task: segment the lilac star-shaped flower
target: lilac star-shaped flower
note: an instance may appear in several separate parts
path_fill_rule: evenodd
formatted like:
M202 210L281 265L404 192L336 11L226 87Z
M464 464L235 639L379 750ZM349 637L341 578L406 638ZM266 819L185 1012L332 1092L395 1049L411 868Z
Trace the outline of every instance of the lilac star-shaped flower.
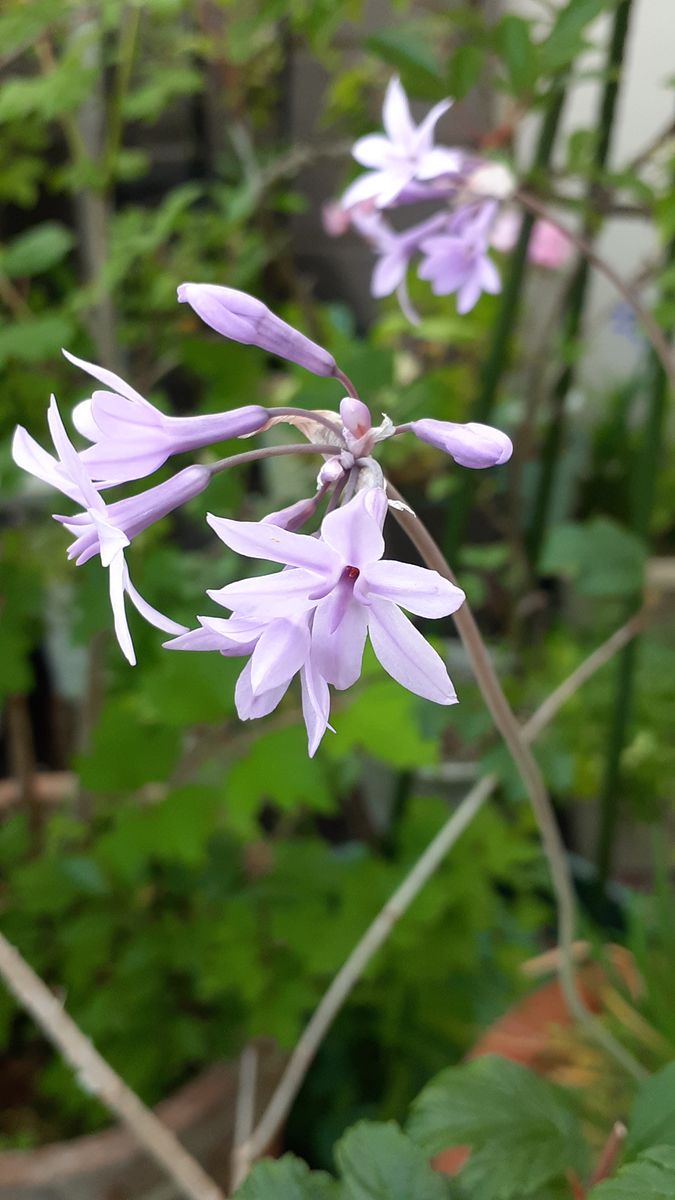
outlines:
M433 146L435 124L451 106L451 100L444 100L435 105L419 125L413 121L407 96L398 78L393 78L388 85L383 106L383 118L384 134L370 134L356 141L352 152L355 159L370 170L351 184L342 198L343 207L350 208L361 201L374 200L378 207L384 207L394 201L404 188L415 180L423 181L454 174L461 170L464 156L458 151Z
M312 659L322 679L343 691L358 679L367 635L382 666L397 681L416 694L442 704L456 703L456 694L442 660L400 609L425 617L443 617L455 611L464 600L464 593L433 570L385 559L382 527L387 506L386 494L378 487L359 492L349 503L323 517L320 539L272 527L209 516L209 522L223 542L239 554L283 563L289 570L236 582L208 594L239 616L262 620L313 612L310 636ZM271 637L269 650L271 671L278 649Z

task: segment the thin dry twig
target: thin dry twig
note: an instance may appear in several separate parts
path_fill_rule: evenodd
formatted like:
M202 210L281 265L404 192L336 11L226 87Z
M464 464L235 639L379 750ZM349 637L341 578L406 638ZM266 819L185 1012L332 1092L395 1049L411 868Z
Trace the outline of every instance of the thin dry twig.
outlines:
M247 1045L241 1054L239 1070L239 1083L235 1109L233 1144L231 1159L231 1191L235 1192L245 1173L244 1165L241 1160L240 1147L246 1144L253 1130L255 1119L255 1106L257 1079L258 1057L257 1049L252 1045Z
M174 1135L123 1081L102 1057L64 1009L58 999L4 936L0 932L0 974L12 995L31 1015L43 1032L74 1070L81 1086L93 1095L125 1125L130 1134L163 1169L179 1191L190 1200L224 1200L223 1192L182 1145Z
M374 955L385 942L394 926L438 868L449 851L483 806L498 784L498 775L492 774L478 781L442 827L360 939L333 979L297 1043L282 1077L258 1124L248 1140L238 1146L238 1181L242 1181L255 1159L263 1154L272 1141L297 1096L307 1071L337 1014ZM641 627L637 614L575 670L536 711L522 729L522 738L528 742L534 740L578 688L616 653Z

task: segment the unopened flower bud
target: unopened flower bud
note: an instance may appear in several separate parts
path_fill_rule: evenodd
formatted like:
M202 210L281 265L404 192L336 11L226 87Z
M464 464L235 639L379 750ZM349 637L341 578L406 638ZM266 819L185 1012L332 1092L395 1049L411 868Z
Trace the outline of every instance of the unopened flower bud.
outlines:
M421 440L432 445L448 454L460 465L470 468L478 469L504 464L511 456L513 448L510 438L498 429L480 423L470 422L465 424L449 422L432 419L423 419L411 422L407 427Z
M319 496L300 500L280 510L271 513L262 518L262 523L269 524L294 532L313 516L316 510Z
M343 425L355 438L361 438L370 430L372 423L371 415L367 406L360 400L354 397L344 397L340 403L340 414Z
M234 289L210 284L185 283L178 286L178 301L189 304L201 319L218 333L237 342L255 345L268 352L293 362L319 376L337 375L336 363L331 354L275 315L260 301L245 293Z

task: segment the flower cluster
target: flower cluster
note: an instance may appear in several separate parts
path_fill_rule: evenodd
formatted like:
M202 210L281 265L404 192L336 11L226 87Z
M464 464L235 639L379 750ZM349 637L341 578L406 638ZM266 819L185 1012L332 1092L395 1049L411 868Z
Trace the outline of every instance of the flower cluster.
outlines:
M354 159L368 170L349 186L339 202L326 207L323 220L327 232L337 237L351 226L369 242L377 257L371 283L372 296L379 298L396 292L404 312L413 321L418 320L407 297L406 278L412 259L419 254L418 277L428 281L435 295L455 294L457 310L461 315L472 309L483 292L498 293L501 287L499 275L489 249L510 250L519 236L519 215L507 205L515 192L515 179L506 165L463 150L434 145L435 125L452 104L448 99L434 106L418 126L412 119L408 100L400 81L395 77L388 85L383 106L383 134L371 134L357 140L352 150ZM536 222L528 251L532 262L543 267L560 267L570 250L564 235L548 221ZM381 210L413 205L417 202L438 204L438 211L399 233L385 220Z
M90 444L80 451L71 442L52 396L47 416L56 456L47 452L20 426L14 435L13 456L19 466L63 493L80 510L71 516L54 515L74 539L67 554L78 566L97 556L109 574L110 598L117 641L130 663L136 662L125 609L127 598L150 624L173 636L164 645L171 650L213 652L248 659L236 685L235 702L241 720L260 717L274 710L298 674L311 755L329 726L330 688L347 689L359 678L366 637L384 670L413 693L447 706L457 699L443 661L405 614L437 619L453 613L465 599L462 591L433 570L385 558L383 528L389 504L385 481L373 453L381 440L408 433L448 454L461 466L483 468L506 462L512 449L508 436L488 426L423 419L396 426L385 416L374 426L368 408L328 352L285 323L252 296L224 287L186 282L177 296L222 336L261 347L320 375L340 380L346 393L336 413L248 405L228 412L190 417L168 417L112 372L68 355L69 360L102 385L73 410L74 427ZM272 454L313 452L322 459L315 493L255 523L208 515L209 526L232 552L278 565L280 570L230 583L207 594L231 615L202 615L191 630L157 611L138 593L130 578L124 552L136 535L201 492L216 472ZM152 474L173 456L258 432L283 419L299 427L308 439L307 444L258 448L210 463L195 463L137 494L108 502L102 493ZM299 533L323 509L318 529ZM429 148L428 167L438 160Z

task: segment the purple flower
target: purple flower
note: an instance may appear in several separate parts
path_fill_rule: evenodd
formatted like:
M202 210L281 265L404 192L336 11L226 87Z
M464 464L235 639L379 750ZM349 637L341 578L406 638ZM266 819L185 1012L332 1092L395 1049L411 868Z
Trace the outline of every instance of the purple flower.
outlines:
M485 202L476 210L474 206L464 211L460 210L451 220L448 232L432 236L422 242L420 248L426 257L418 269L418 277L430 281L434 294L441 295L457 292L457 313L464 314L472 309L483 292L494 294L500 292L501 284L498 272L488 255L489 229L496 211L495 202Z
M269 411L260 406L247 406L227 412L189 417L167 417L114 373L64 352L67 359L106 385L111 391L95 391L91 397L78 405L73 414L73 420L79 432L94 444L82 452L81 458L92 478L112 484L135 480L152 473L164 464L169 456L258 431L269 419Z
M385 220L379 212L361 213L353 213L352 223L358 231L371 245L378 257L371 280L371 296L381 298L394 292L403 284L411 259L427 238L435 232L447 226L448 213L437 214L402 232L396 232Z
M12 451L17 465L63 492L82 507L83 511L73 516L54 516L74 537L67 556L80 565L97 555L109 573L109 592L117 639L126 658L133 666L135 656L125 610L125 594L150 624L168 633L183 633L185 627L164 616L145 601L131 583L123 551L135 535L206 488L210 478L209 470L196 466L187 468L171 479L139 495L107 505L95 487L65 430L53 395L48 412L48 421L58 460L42 449L22 427L18 427L14 436Z
M243 580L208 594L239 616L257 620L313 613L310 636L312 662L322 679L342 691L352 685L360 675L362 656L367 633L379 662L392 677L414 693L442 704L456 703L456 695L442 660L402 612L401 607L419 616L442 617L456 610L464 600L464 593L432 570L383 558L382 526L387 506L386 494L378 487L359 492L349 503L323 517L320 539L261 525L208 516L209 522L224 543L240 554L283 563L288 569L275 574Z
M501 465L510 459L513 449L512 443L509 437L498 429L480 423L472 422L464 424L431 419L421 419L400 427L401 430L408 429L421 440L449 454L459 465L475 469Z
M188 303L203 321L221 335L240 343L255 345L270 353L293 362L320 376L337 376L338 370L334 359L331 354L272 313L263 303L246 293L229 288L210 284L184 283L178 287L178 302Z
M343 196L342 205L347 208L367 200L374 200L378 207L384 207L394 201L403 190L415 180L423 181L460 172L464 157L459 151L433 146L434 129L438 120L451 106L451 101L445 100L435 105L418 127L412 119L407 96L398 78L393 78L389 83L385 97L382 115L385 134L369 134L356 142L352 152L355 159L370 170L352 183Z

